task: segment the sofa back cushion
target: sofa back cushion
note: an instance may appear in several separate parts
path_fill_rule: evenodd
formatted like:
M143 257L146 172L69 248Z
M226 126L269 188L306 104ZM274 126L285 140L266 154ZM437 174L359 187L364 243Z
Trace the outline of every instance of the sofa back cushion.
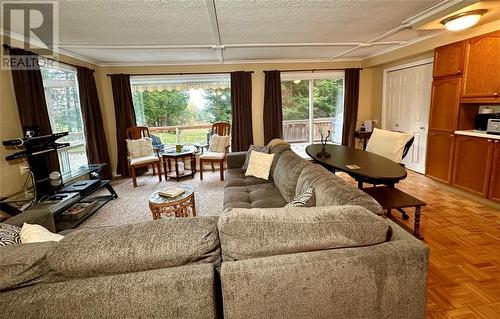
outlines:
M371 197L359 189L340 178L327 170L320 165L316 164L312 164L305 167L298 178L296 193L299 194L310 188L313 188L314 196L312 205L317 206L348 205L354 205L361 206L378 215L383 215L382 207Z
M0 247L0 292L38 283L42 282L53 281L56 276L54 272L51 270L46 258L47 253L53 248L57 246L57 242L40 242L42 243L19 244L4 246Z
M218 264L220 260L220 250L217 229L217 219L212 217L203 217L201 218L185 218L165 219L152 222L97 229L86 229L69 233L47 256L50 266L59 273L77 277L94 276L98 274L114 274L173 267L195 263L211 263Z
M279 158L274 169L273 176L273 181L285 200L289 203L295 197L296 193L296 189L298 178L302 171L307 165L311 165L309 162L303 159L290 150L282 152Z
M285 208L263 208L245 209L237 208L224 212L219 219L218 225L223 261L229 261L247 259L268 256L349 247L358 247L378 244L390 240L391 229L387 221L363 208L358 206L330 206L324 207L299 208L295 207Z

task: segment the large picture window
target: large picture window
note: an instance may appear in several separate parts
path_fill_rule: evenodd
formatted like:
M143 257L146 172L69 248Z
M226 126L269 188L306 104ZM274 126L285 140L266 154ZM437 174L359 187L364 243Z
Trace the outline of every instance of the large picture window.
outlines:
M290 142L294 151L300 155L306 157L304 149L309 144L320 141L320 132L326 137L327 131L331 132L328 142L336 144L341 144L342 138L343 116L344 78L344 72L324 73L303 73L281 73L283 120L283 136L286 141Z
M184 144L202 143L207 141L207 134L213 122L220 121L231 122L231 92L229 75L184 75L180 76L131 76L131 87L137 124L149 127L151 133L159 137L164 145L174 145L177 141L177 132L179 132L179 143Z
M42 76L49 117L51 126L53 132L69 132L68 136L59 139L58 142L70 142L70 147L65 148L58 150L59 161L62 173L78 169L80 166L88 164L86 149L86 145L79 96L76 70L72 67L64 65L53 65L40 67Z

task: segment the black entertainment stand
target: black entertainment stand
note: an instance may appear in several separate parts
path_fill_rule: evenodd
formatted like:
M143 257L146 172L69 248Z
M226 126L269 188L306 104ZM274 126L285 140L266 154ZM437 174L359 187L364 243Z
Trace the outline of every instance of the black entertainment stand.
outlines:
M62 183L56 186L46 185L43 193L49 194L25 210L25 212L29 211L40 210L48 211L52 213L54 217L54 221L58 232L63 230L75 228L92 215L109 201L118 197L109 180L100 180L99 172L106 164L91 164L80 167L77 171L73 171L62 175ZM27 196L23 191L3 199L0 203L3 209L14 215L21 212L20 208L23 204L33 200L33 196ZM96 201L95 205L77 220L63 220L61 217L62 213L77 203L88 202L92 202ZM68 192L62 193L61 191L66 187L77 181L86 179L99 180L98 185L90 189L79 192ZM59 197L65 197L61 199L50 200L55 195ZM99 194L106 189L109 194Z

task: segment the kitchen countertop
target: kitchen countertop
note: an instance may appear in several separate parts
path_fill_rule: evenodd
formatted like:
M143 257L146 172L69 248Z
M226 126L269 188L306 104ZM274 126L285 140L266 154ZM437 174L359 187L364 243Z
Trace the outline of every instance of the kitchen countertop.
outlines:
M485 133L487 132L482 132L474 130L458 130L454 132L457 135L463 135L475 137L486 138L492 139L496 139L500 140L500 135L490 134Z

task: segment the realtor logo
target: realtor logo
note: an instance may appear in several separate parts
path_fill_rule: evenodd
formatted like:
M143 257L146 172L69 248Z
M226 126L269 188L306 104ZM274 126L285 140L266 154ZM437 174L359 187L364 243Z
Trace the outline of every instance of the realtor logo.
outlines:
M38 59L32 55L18 56L9 56L6 50L2 50L2 69L32 69L34 61L40 65L49 64L50 59L56 59L58 50L58 5L57 1L1 1L2 33L2 42L13 48L20 48L34 53L38 55Z

